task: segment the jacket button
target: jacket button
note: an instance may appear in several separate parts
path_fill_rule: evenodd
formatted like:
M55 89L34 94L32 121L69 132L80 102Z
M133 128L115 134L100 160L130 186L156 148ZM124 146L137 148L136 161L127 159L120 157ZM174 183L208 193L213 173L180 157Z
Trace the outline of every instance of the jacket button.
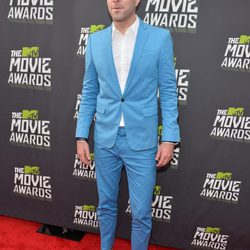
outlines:
M122 102L126 101L125 100L122 96L121 101Z

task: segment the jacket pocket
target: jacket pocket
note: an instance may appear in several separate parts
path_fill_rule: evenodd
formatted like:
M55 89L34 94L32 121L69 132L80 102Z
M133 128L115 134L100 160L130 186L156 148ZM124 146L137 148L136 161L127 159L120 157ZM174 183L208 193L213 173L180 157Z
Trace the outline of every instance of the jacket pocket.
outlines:
M104 113L106 109L107 108L103 105L105 104L99 103L97 103L96 110L96 111L100 113Z
M154 115L158 113L158 105L153 105L155 106L148 107L143 109L143 112L144 116L150 116Z

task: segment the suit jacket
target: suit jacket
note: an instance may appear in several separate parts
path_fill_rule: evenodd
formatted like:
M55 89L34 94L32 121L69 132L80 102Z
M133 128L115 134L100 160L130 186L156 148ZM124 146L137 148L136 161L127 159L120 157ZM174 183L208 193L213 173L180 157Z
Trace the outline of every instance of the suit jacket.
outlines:
M131 65L123 95L121 92L115 67L112 52L112 26L90 35L87 45L85 63L85 73L76 131L76 137L84 137L88 138L91 124L95 114L96 116L94 131L94 141L106 147L112 147L115 142L122 112L124 116L125 129L129 146L134 150L142 150L154 147L158 145L158 109L157 94L159 89L161 111L162 115L162 141L180 141L179 128L177 121L178 114L176 81L174 65L172 39L169 31L161 28L145 24L140 18L139 20L139 26L132 58Z

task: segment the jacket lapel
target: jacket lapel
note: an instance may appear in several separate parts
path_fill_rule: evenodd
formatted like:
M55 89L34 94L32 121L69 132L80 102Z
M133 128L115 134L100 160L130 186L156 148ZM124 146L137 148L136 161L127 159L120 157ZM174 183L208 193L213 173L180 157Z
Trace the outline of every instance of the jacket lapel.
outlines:
M146 32L147 27L142 20L138 17L139 19L139 25L136 39L134 49L130 67L127 80L124 91L124 95L132 81L134 75L140 58L143 51L148 32Z
M124 93L124 95L126 91L131 83L132 80L139 60L144 48L145 42L147 37L147 33L146 31L147 27L139 17L139 25L135 43L133 54L129 71L126 84L125 86ZM110 63L110 71L112 80L110 84L112 84L112 86L115 90L118 95L120 96L122 95L116 70L114 60L112 48L112 25L110 25L107 30L108 38L106 41L102 41L107 43L107 46L105 46L107 49L107 63Z
M118 95L121 96L121 91L117 74L115 66L113 54L112 47L112 26L111 24L108 28L107 32L108 36L107 41L106 39L107 46L105 46L107 49L107 59L106 63L109 63L110 65L110 71L112 80L110 83L115 90ZM101 41L104 42L106 41Z

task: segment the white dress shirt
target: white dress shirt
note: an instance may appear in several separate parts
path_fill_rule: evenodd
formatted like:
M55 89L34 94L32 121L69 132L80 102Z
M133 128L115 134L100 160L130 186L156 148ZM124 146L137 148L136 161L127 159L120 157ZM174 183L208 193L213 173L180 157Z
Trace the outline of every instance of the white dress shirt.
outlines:
M124 35L115 27L114 22L112 25L112 47L114 62L120 87L121 91L122 95L123 94L128 76L129 71L133 54L135 43L139 25L139 20L137 16L136 15L136 19L134 23L128 28L127 29ZM120 122L120 126L125 126L123 114L123 112L121 118Z

